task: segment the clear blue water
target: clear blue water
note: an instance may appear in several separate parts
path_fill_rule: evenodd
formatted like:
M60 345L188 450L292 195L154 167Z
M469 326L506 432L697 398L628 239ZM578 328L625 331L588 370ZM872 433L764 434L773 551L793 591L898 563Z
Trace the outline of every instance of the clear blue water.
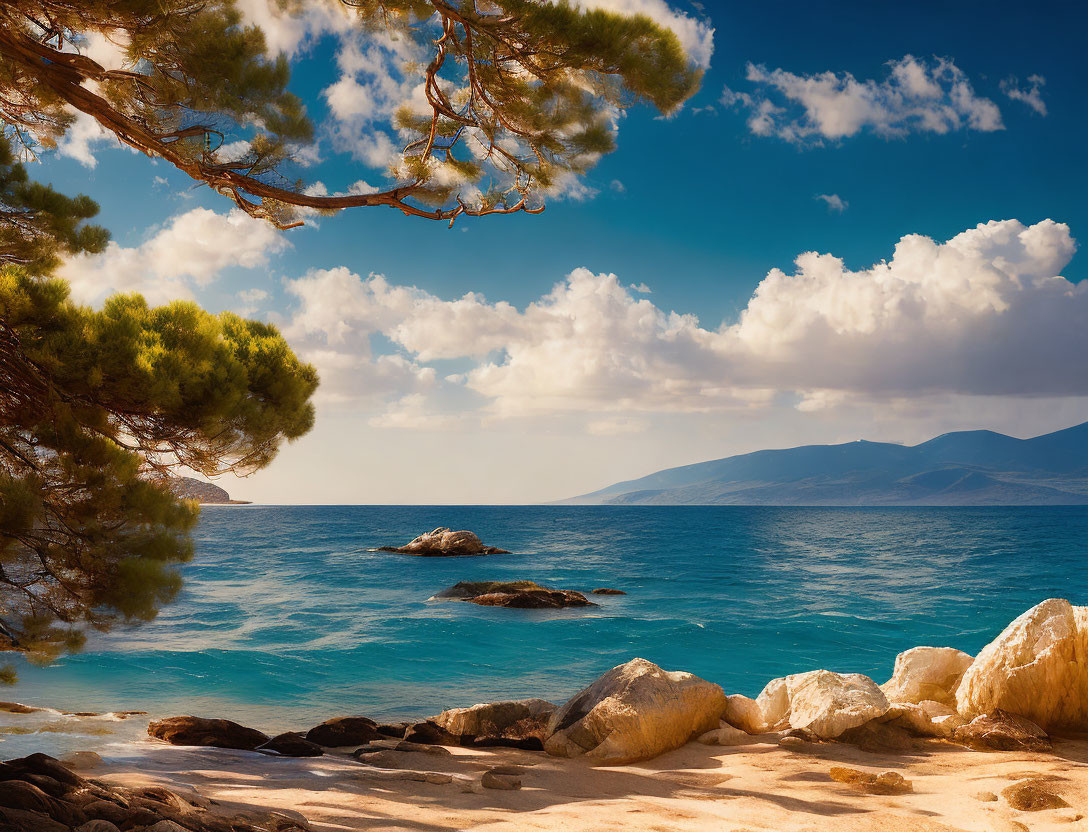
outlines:
M214 507L205 509L196 534L198 555L185 569L186 589L152 624L92 637L85 651L47 668L22 667L19 686L2 696L72 710L145 709L155 714L190 713L233 718L265 729L302 728L331 716L355 712L383 718L420 716L481 701L530 696L562 700L609 668L636 655L719 682L728 691L754 695L772 677L821 667L887 679L897 652L919 644L951 645L974 653L1031 604L1052 595L1088 603L1088 508L908 508L884 509L703 507ZM426 600L458 580L529 579L560 588L617 587L629 595L599 598L598 609L530 612ZM363 551L384 544L400 544L438 525L475 529L487 543L516 551L514 555L435 560Z

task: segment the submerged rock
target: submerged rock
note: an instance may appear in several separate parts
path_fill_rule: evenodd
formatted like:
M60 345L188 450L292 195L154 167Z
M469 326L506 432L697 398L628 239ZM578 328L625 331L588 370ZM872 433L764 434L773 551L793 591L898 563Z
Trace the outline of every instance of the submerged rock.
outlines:
M793 728L803 728L809 730L822 739L834 739L848 729L860 726L887 713L890 706L882 691L869 677L859 674L840 674L825 670L817 670L773 680L766 685L756 701L767 725L773 727L784 723Z
M305 738L309 742L326 747L341 747L353 745L361 745L376 739L380 736L375 722L367 717L357 716L349 716L330 719L311 729L306 733Z
M626 592L618 589L608 588L597 588L592 590L592 594L599 595L626 595Z
M902 652L896 658L892 678L880 687L891 703L917 703L928 700L951 706L955 704L955 693L963 675L974 659L970 655L954 648L921 646Z
M954 742L976 750L1021 751L1050 751L1052 747L1046 732L1039 726L1027 718L1000 709L996 709L990 713L977 717L969 723L956 728L951 737Z
M507 554L511 552L495 547L485 546L475 533L465 530L454 531L446 527L441 527L420 535L404 546L400 547L381 547L374 551L382 551L421 556L462 556L496 554Z
M718 726L725 704L725 695L719 686L685 672L669 672L643 659L637 658L609 671L558 709L550 718L545 750L553 756L570 757L583 755L596 762L607 765L617 765L648 759L683 745L691 739Z
M961 715L968 719L997 709L1022 715L1046 730L1061 729L1088 730L1088 607L1074 607L1064 599L1048 599L1030 609L1011 622L999 636L981 651L964 674L956 692L956 704Z
M557 590L542 586L530 581L486 581L482 582L461 582L436 594L432 599L439 600L447 599L463 601L484 606L493 606L529 609L554 609L574 607L596 606L580 593L572 590Z
M248 728L230 720L201 718L192 716L177 716L150 723L148 727L148 735L175 745L206 746L232 749L251 750L269 741L269 737L256 729Z

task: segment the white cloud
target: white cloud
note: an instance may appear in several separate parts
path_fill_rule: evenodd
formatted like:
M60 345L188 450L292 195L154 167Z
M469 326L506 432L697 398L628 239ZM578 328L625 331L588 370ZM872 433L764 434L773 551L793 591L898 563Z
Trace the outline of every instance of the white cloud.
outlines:
M272 54L283 52L291 57L326 33L344 33L356 25L349 8L341 2L322 2L301 4L299 14L288 14L277 0L234 0L246 23L259 26L264 34L267 47Z
M59 156L71 158L88 168L94 169L97 164L96 149L107 144L120 145L115 136L101 127L93 117L83 113L74 111L75 119L69 128L57 143L56 151Z
M1076 248L1067 226L1047 220L1030 226L1012 220L982 224L941 243L916 234L901 238L891 260L855 272L831 254L800 254L793 275L773 269L759 285L738 320L709 330L694 316L663 310L612 275L576 269L547 294L522 309L471 293L451 302L414 287L397 286L378 274L363 278L344 268L313 272L287 286L300 302L284 331L295 341L307 345L323 372L325 394L346 402L359 395L397 405L373 423L385 425L422 418L419 399L404 398L448 385L478 394L490 418L593 412L593 433L615 435L637 414L762 409L790 397L800 411L813 412L850 401L960 396L1088 396L1088 374L1073 357L1088 353L1088 284L1075 285L1059 275ZM369 339L378 333L400 347L402 354L373 356ZM440 373L433 361L460 360L466 369ZM445 411L428 406L430 425Z
M622 194L626 192L626 187L622 181L618 179L612 179L610 184L611 189L617 193Z
M283 250L288 244L284 236L267 223L253 219L236 208L224 215L204 208L197 208L177 216L137 247L125 247L111 241L104 253L72 257L60 268L59 275L70 282L73 296L82 302L97 303L114 292L141 292L153 305L175 299L192 299L194 287L206 286L224 269L235 266L250 269L265 265L270 254Z
M813 198L825 203L829 211L837 213L843 213L847 208L849 204L846 200L842 199L838 194L818 194Z
M1029 85L1026 90L1020 86L1019 81L1016 77L1011 77L1002 81L1000 86L1002 91L1008 98L1024 103L1041 116L1047 116L1047 107L1042 98L1042 87L1046 84L1044 76L1033 74L1026 79Z
M753 93L724 89L720 103L748 111L749 131L758 136L774 136L799 144L815 144L825 140L841 140L867 130L884 137L901 137L913 132L947 133L960 130L991 131L1003 129L1000 111L991 100L977 95L965 73L949 59L920 60L910 55L889 63L888 75L882 80L859 80L850 73L826 72L806 76L749 63L745 78L755 86Z

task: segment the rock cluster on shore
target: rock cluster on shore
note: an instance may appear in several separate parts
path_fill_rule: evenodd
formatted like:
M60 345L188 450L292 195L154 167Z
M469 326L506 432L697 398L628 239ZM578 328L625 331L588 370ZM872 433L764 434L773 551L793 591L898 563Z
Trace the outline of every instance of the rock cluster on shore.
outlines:
M504 554L511 554L506 550L491 546L485 546L476 534L467 530L454 531L446 527L439 527L430 532L419 535L406 545L398 547L384 546L373 550L428 557L447 557Z
M277 812L223 813L209 801L195 795L184 795L159 787L123 788L81 777L61 762L44 754L33 755L0 763L0 829L16 832L179 832L308 832L309 827L304 820Z
M844 742L872 751L906 751L925 741L947 741L979 750L1046 751L1052 747L1047 731L1088 731L1088 608L1072 606L1066 601L1051 598L1021 615L976 657L945 647L917 647L898 655L891 679L881 686L865 675L816 670L771 680L756 698L726 694L719 686L686 672L664 670L641 658L614 668L559 707L542 700L492 703L449 710L421 723L384 727L364 717L346 717L324 723L304 735L283 735L273 739L225 720L175 718L151 724L150 733L169 742L269 750L287 754L313 751L298 740L325 747L360 745L362 758L390 749L408 750L389 738L424 745L506 746L545 751L554 756L583 756L597 764L616 765L649 759L698 738L708 744L742 745L756 735L772 735L782 747L800 750L822 742ZM458 584L439 597L467 598L496 591L491 584ZM518 582L516 593L545 590L529 582Z

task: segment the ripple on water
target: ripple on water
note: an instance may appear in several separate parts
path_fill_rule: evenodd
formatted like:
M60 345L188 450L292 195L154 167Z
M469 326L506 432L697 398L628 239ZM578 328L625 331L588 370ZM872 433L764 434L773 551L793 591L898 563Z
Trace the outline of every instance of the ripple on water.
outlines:
M636 655L720 682L731 692L754 694L773 676L823 667L887 678L897 651L921 644L949 645L974 652L1025 608L1050 595L1088 601L1088 580L1081 565L1088 528L1088 508L825 509L714 507L247 507L206 509L196 533L197 557L185 567L186 587L178 600L150 625L93 636L85 651L47 668L22 667L14 697L71 710L145 709L161 714L186 711L233 718L267 728L299 728L338 713L363 713L384 718L406 717L497 698L538 695L561 700L608 668ZM436 592L460 580L514 580L588 591L601 585L624 589L628 596L594 597L600 606L581 610L510 610L427 600ZM468 528L517 555L432 560L364 551L442 525Z

